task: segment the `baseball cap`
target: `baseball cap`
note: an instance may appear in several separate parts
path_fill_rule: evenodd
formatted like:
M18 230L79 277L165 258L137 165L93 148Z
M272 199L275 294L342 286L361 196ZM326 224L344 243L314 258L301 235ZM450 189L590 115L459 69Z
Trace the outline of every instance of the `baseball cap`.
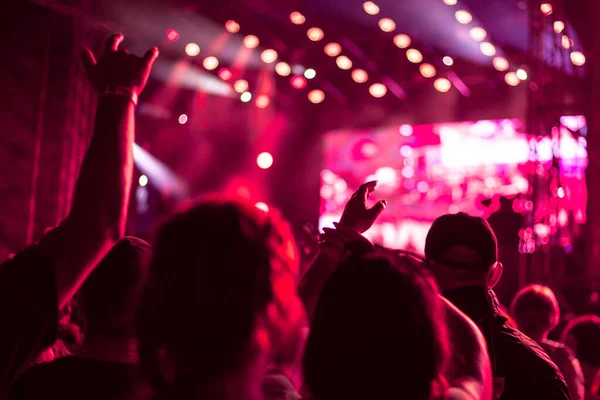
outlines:
M497 239L491 227L487 221L480 217L471 216L465 213L443 215L434 221L426 237L425 250L425 255L428 260L461 269L476 271L487 271L497 260Z

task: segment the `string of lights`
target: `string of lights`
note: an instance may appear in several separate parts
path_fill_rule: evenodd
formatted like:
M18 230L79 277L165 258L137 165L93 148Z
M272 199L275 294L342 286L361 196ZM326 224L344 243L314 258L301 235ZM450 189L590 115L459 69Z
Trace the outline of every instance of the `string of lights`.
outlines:
M552 26L555 33L560 36L562 47L566 50L570 50L569 55L572 64L578 67L583 66L586 62L586 58L582 51L574 50L575 46L574 40L568 36L565 22L559 19L554 19ZM549 17L555 15L553 5L550 3L545 1L540 4L540 11L544 16Z

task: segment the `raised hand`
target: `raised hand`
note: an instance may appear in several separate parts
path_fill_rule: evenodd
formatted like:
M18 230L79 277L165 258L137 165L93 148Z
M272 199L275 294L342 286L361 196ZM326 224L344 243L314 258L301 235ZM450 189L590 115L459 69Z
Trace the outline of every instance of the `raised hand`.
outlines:
M334 223L336 229L327 228L323 228L323 234L319 235L319 250L335 260L339 260L347 249L348 245L353 244L368 247L372 247L373 245L369 240L353 229L342 226L338 223Z
M128 53L127 50L119 50L119 46L124 38L123 34L114 34L106 42L104 52L97 62L92 52L87 47L83 47L81 51L81 60L87 72L89 80L94 89L100 93L116 88L127 90L137 97L141 93L145 86L153 64L159 53L156 47L151 48L141 57Z
M369 209L367 207L367 200L371 192L373 192L377 184L377 181L371 181L361 185L358 189L352 196L346 205L340 221L340 225L346 227L353 229L359 233L363 233L369 229L387 205L386 201L382 200Z

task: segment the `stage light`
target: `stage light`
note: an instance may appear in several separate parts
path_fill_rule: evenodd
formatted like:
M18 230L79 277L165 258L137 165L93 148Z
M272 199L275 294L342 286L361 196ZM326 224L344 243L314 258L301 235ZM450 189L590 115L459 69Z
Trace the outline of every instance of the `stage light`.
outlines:
M473 21L472 20L472 16L468 11L464 10L460 10L456 11L455 16L458 22L462 24L468 24Z
M262 61L268 64L270 64L276 61L277 60L278 54L275 50L271 49L267 49L262 52L260 57Z
M319 41L324 38L324 33L320 28L316 27L311 27L313 28L308 29L307 34L308 38L312 41Z
M255 202L255 207L260 210L265 212L269 212L269 208L267 204L263 202L257 202L256 204Z
M345 70L349 70L352 66L352 61L346 56L343 55L336 58L336 63L339 68Z
M219 78L223 80L224 81L229 81L232 77L233 76L231 72L228 68L221 68L218 73Z
M452 66L454 64L454 60L450 57L449 56L445 56L444 58L443 56L443 63L447 66Z
M261 152L257 157L256 161L259 168L263 169L267 169L271 167L273 163L273 159L272 155L268 152Z
M387 92L387 87L384 85L380 83L375 83L371 85L369 89L369 93L374 97L379 98L384 97Z
M381 30L385 32L391 32L396 29L396 24L392 19L388 18L381 18L378 23Z
M453 6L457 4L457 0L443 0L443 1L446 5Z
M407 58L410 62L415 63L420 63L423 59L421 52L415 49L408 49L406 53Z
M553 25L553 30L554 28L555 33L561 33L564 31L565 27L565 26L564 22L560 21L555 21Z
M275 65L275 70L278 75L283 76L289 76L291 72L291 68L290 65L284 62L280 62Z
M448 79L444 78L439 78L434 81L434 88L438 91L444 93L449 91L451 87L451 83Z
M252 94L249 92L243 92L240 96L240 100L243 102L247 103L248 102L252 99Z
M332 42L325 45L324 50L325 54L326 54L331 57L333 57L337 56L341 53L342 49L340 45L338 43Z
M540 5L540 9L543 14L547 16L551 15L553 12L553 8L551 4L549 3L543 3Z
M139 178L139 186L144 187L148 184L148 177L145 175L141 175Z
M573 51L575 52L571 52L570 57L573 64L577 66L581 66L585 64L586 60L586 59L583 53L579 51Z
M505 81L508 85L512 86L516 86L519 85L520 81L520 80L516 73L512 71L510 72L508 72L505 76Z
M484 42L480 44L480 49L483 54L487 56L493 56L496 54L496 50L493 44L492 44L488 42Z
M565 191L563 187L559 187L557 190L557 196L562 199L563 198L565 197Z
M293 76L290 80L291 85L296 89L301 89L305 87L306 87L307 83L306 79L302 76L296 75L297 76Z
M239 93L243 93L244 92L248 89L249 85L247 81L242 79L236 80L233 86L235 91Z
M243 41L244 46L249 49L252 49L257 48L260 42L258 38L254 35L246 35Z
M240 26L236 21L232 20L228 20L225 24L225 27L227 31L231 33L235 33L239 32L240 28Z
M366 1L368 2L363 3L363 8L367 14L371 15L375 15L379 13L380 10L378 6L374 3L370 1Z
M308 93L308 97L309 101L315 104L319 104L320 103L325 99L325 95L323 91L318 89L314 89L316 90L313 90Z
M419 182L418 182L416 187L419 192L424 193L428 192L429 188L429 184L425 181L421 181Z
M176 30L172 29L168 29L166 33L166 36L168 40L174 42L178 40L179 38L179 34Z
M186 124L188 120L188 116L185 114L181 114L178 118L179 125L180 124Z
M316 74L316 72L314 69L310 68L304 71L304 77L307 79L311 79L315 78Z
M517 77L522 81L526 80L528 77L528 76L527 72L523 69L518 69L516 72Z
M261 95L260 95L256 98L255 103L257 107L262 109L267 107L270 103L270 99L268 95L263 94Z
M198 55L200 52L200 47L195 43L188 43L185 47L185 53L189 56L193 57Z
M406 158L414 156L413 155L413 149L411 146L407 145L404 145L400 147L400 151L399 151L401 155L402 156Z
M219 64L219 62L217 58L212 56L209 56L203 60L203 65L205 69L210 70L214 70Z
M411 43L411 39L408 35L404 34L397 34L393 39L394 44L399 48L403 49L408 47Z
M477 41L482 41L486 38L487 34L487 33L484 28L478 27L474 27L470 29L469 33L472 39L476 40Z
M506 71L509 67L509 63L507 59L503 57L495 57L493 60L493 65L495 69L502 72L502 71Z
M399 133L403 136L407 137L412 135L413 133L413 128L411 125L407 124L404 124L399 127Z
M304 15L297 11L295 11L291 13L289 17L292 23L296 24L297 25L301 25L305 23L306 19Z
M573 46L573 42L567 35L563 35L561 39L561 43L564 49L569 49Z
M359 83L363 83L367 81L368 80L368 76L367 72L362 69L356 69L352 71L352 78L355 82Z
M426 78L431 78L435 76L436 74L436 70L434 66L430 64L426 63L420 65L419 69L422 75Z

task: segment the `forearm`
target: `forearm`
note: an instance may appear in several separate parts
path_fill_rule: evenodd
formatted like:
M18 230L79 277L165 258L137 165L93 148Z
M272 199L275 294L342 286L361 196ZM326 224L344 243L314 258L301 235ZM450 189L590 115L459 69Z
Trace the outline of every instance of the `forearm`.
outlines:
M337 265L337 261L329 256L322 252L319 252L311 264L309 269L302 277L298 287L298 294L304 305L309 321L312 320L312 316L319 297L328 279L335 270Z

